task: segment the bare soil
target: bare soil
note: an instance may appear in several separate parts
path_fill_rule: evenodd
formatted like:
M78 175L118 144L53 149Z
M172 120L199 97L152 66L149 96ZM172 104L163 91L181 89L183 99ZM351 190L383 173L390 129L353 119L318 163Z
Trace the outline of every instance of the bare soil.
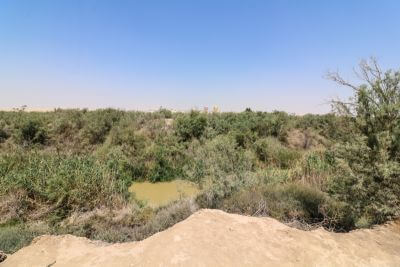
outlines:
M393 222L373 229L359 230L348 233L333 233L321 229L310 231L304 231L289 227L271 218L259 218L230 214L217 210L200 210L185 220L168 229L140 242L109 244L69 235L55 236L42 236L35 239L30 246L24 248L9 256L0 266L5 267L30 266L50 266L54 267L69 266L225 266L400 266L400 224Z

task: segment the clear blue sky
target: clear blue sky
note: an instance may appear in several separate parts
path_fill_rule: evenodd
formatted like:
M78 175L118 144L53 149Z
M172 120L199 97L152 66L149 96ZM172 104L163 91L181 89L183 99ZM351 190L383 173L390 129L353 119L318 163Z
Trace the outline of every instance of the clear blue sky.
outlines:
M363 57L376 56L384 67L400 68L400 0L366 1L357 0L325 1L267 1L217 0L179 1L65 0L34 1L0 0L0 108L10 108L24 105L33 108L74 107L111 107L146 110L164 107L185 110L196 107L217 105L223 110L240 111L247 107L257 110L282 110L293 113L325 113L331 108L325 104L331 97L344 96L349 92L322 78L328 69L338 69L348 77L352 77L352 69Z

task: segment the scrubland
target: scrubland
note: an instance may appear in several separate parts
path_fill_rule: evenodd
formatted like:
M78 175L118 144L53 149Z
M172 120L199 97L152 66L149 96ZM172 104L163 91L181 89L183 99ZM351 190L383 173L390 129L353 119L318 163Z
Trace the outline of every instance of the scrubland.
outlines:
M319 227L338 232L367 227L397 218L400 214L400 122L399 72L392 72L355 91L354 109L331 114L298 116L280 112L255 112L249 109L238 113L204 113L196 111L176 114L164 108L154 112L124 111L114 109L84 110L55 110L50 112L0 111L0 250L11 253L30 242L34 237L43 234L60 234L67 233L110 242L141 240L186 218L200 208L220 209L228 212L256 216L270 216L290 225L305 230ZM134 181L158 182L182 179L197 183L202 192L193 199L183 199L161 207L153 208L138 200L127 190ZM337 103L336 108L347 107L345 103Z

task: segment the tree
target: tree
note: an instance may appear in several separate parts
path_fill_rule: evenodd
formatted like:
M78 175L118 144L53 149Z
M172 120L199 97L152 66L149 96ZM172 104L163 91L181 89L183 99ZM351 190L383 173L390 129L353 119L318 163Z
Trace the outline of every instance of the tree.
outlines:
M400 90L400 71L382 71L375 58L361 61L357 75L364 82L359 85L355 85L343 79L338 72L328 73L328 78L353 90L353 96L347 101L336 100L332 102L335 111L341 115L351 118L357 131L349 141L336 147L334 152L341 167L331 186L331 193L342 200L347 201L355 212L358 226L367 226L373 223L380 223L400 215Z

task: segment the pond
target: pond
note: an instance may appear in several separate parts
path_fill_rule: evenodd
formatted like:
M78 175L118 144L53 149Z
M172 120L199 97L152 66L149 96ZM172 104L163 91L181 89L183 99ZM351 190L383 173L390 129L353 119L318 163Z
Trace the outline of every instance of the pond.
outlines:
M181 198L190 197L196 196L200 191L197 185L188 181L180 180L172 180L174 181L153 183L147 182L136 182L131 185L129 191L135 194L136 199L146 202L148 206L157 207L162 206Z

